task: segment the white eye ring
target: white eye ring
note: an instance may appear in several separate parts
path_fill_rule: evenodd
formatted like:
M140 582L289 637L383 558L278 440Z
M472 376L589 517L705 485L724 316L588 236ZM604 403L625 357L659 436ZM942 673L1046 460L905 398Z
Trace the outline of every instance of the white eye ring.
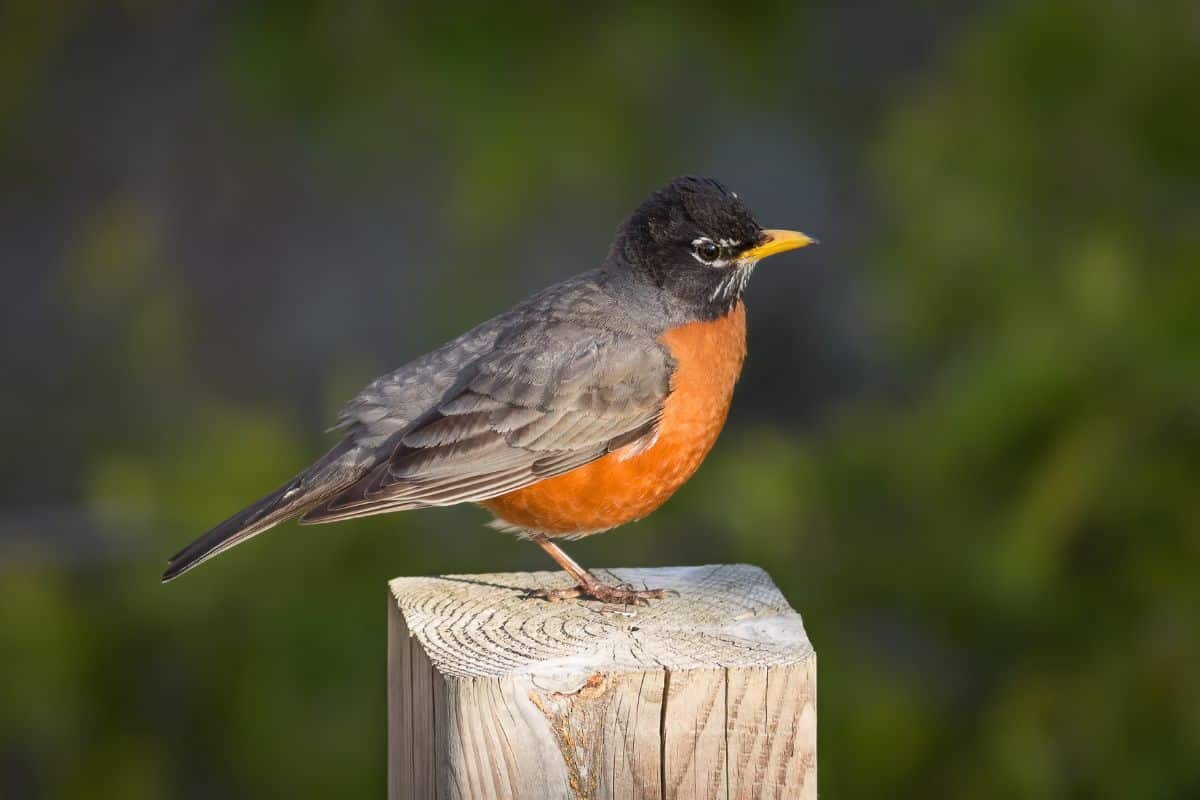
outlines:
M701 263L708 265L720 265L721 247L711 239L707 237L699 237L692 241L692 256Z

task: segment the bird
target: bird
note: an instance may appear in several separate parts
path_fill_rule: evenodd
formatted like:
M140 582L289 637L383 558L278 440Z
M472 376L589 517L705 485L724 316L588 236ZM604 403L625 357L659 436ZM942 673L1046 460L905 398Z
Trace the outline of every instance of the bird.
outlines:
M572 559L558 542L593 535L645 517L658 508L697 471L723 428L746 354L746 313L743 294L759 260L816 242L799 231L762 228L740 196L713 178L682 176L653 192L619 227L601 266L557 282L438 348L371 382L340 411L335 427L343 436L329 451L277 489L222 522L169 558L163 583L286 520L298 517L301 524L321 524L398 511L473 502L493 514L491 526L537 543L570 577L575 585L532 593L547 601L598 600L608 604L639 605L664 596L664 590L605 583Z

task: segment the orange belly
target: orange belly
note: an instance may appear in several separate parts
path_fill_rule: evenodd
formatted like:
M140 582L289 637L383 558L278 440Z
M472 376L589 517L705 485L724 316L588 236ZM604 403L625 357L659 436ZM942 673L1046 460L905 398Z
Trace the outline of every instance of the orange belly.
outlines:
M668 348L677 365L653 445L636 453L637 442L577 469L481 503L500 520L514 527L555 536L578 536L605 530L646 516L665 502L699 467L723 427L746 351L744 306L739 302L730 313L713 321L691 323L667 331L659 338Z

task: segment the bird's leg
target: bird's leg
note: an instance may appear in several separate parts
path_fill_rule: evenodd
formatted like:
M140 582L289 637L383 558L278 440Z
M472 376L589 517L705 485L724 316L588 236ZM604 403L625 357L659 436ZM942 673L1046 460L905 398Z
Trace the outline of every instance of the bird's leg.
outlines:
M575 598L594 599L607 603L625 605L647 605L651 599L660 599L666 596L665 590L657 589L636 590L628 585L613 586L603 583L569 556L566 552L543 534L532 534L530 538L545 550L577 583L575 587L564 589L545 589L534 591L530 595L554 602Z

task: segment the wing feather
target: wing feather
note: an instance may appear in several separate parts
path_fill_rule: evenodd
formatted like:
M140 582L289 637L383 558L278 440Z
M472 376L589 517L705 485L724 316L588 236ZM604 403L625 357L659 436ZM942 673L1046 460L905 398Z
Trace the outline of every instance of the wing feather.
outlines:
M431 412L400 435L392 453L356 483L305 516L304 522L324 522L397 510L486 500L581 466L629 443L653 434L668 392L673 364L668 353L654 341L606 329L556 324L528 327L518 335L498 343L495 352L481 358L471 376L446 397Z

